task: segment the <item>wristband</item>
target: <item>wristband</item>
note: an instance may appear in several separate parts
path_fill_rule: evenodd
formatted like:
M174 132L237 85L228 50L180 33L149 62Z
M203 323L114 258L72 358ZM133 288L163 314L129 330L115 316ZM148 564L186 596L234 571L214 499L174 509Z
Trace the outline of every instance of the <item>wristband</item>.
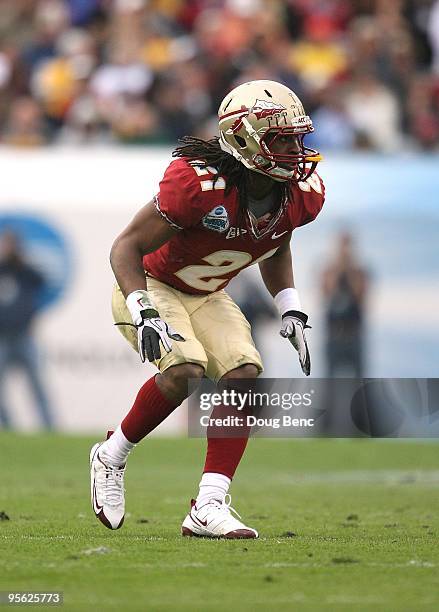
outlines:
M278 310L281 317L288 311L292 310L295 311L302 311L299 295L297 289L293 288L286 288L277 293L274 299L275 304Z
M141 312L147 310L156 310L155 306L151 301L147 291L145 290L135 290L128 295L126 299L126 304L131 315L134 324L139 325L143 320Z

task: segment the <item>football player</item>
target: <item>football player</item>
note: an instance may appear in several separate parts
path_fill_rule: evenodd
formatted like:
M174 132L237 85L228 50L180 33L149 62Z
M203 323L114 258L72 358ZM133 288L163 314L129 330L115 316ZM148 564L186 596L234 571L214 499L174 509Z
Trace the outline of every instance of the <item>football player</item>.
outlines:
M191 137L184 137L160 184L159 192L152 201L142 208L114 242L111 253L111 263L117 281L112 302L114 319L119 329L144 361L154 362L160 372L142 386L131 409L117 429L105 442L95 444L90 453L92 505L97 518L110 529L118 529L124 521L124 472L129 452L177 408L188 395L188 380L207 376L215 382L241 378L256 378L262 371L262 362L251 336L250 326L240 310L224 290L229 281L247 266L257 263L264 283L273 297L281 318L281 335L290 341L297 352L303 372L310 375L310 360L305 334L308 317L303 311L294 283L290 245L291 231L315 219L324 203L324 187L315 169L322 156L304 145L304 136L313 131L312 123L295 93L282 84L265 79L242 84L227 94L219 108L219 137L206 141ZM257 531L234 516L230 505L229 486L246 447L248 431L239 437L211 437L207 431L207 454L198 494L182 524L182 534L188 536L239 538L257 538Z

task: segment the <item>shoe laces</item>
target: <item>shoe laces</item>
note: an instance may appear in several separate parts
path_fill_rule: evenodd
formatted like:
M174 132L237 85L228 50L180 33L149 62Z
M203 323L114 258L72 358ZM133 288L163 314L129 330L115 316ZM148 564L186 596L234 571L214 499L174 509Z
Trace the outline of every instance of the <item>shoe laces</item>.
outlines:
M124 478L125 466L117 467L109 465L103 462L104 468L102 476L104 483L104 493L105 503L111 506L116 506L122 503L124 491Z
M231 505L231 495L227 493L224 497L222 501L214 499L209 502L215 505L221 512L227 513L229 514L233 512L240 520L242 518L241 517L237 511Z

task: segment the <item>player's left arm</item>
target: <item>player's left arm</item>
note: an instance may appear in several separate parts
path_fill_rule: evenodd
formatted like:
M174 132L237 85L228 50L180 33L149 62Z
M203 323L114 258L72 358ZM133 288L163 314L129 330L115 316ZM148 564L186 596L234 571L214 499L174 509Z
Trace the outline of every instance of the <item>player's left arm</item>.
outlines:
M282 290L288 288L294 288L294 278L291 251L290 248L291 232L289 232L284 241L274 254L269 258L264 260L259 263L259 267L263 281L270 294L274 297Z
M288 338L293 347L297 350L302 370L308 377L311 365L309 352L304 330L308 327L307 323L308 317L302 310L298 293L294 285L294 274L290 246L291 232L273 256L259 263L259 267L263 281L268 290L273 297L282 319L281 336Z

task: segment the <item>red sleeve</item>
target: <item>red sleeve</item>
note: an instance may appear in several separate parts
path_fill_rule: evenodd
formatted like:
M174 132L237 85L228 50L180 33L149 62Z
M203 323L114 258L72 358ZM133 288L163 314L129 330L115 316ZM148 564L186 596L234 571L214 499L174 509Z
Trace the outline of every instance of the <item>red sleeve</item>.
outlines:
M176 229L184 229L196 225L200 220L204 214L202 206L202 192L199 179L193 167L188 164L184 159L177 159L169 165L159 186L159 192L155 198L155 204L158 211L169 224Z
M315 171L306 182L299 183L294 189L294 199L292 209L294 227L299 227L307 224L314 220L320 212L323 206L325 199L325 188L321 178Z

